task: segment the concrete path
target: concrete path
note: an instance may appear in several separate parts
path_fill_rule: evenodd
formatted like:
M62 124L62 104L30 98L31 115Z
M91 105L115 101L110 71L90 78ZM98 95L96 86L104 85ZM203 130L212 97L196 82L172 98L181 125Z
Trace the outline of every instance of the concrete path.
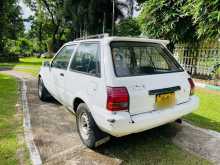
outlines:
M185 122L182 122L184 123L180 125L181 129L181 130L177 132L176 136L173 138L173 142L177 145L184 149L197 155L201 156L206 159L209 160L214 163L220 165L220 133L210 130L204 129L197 127Z
M26 81L27 85L27 92L28 104L30 112L30 118L32 127L34 143L35 143L38 149L43 164L53 165L56 164L86 164L91 165L95 164L108 165L114 165L121 164L123 160L118 159L113 156L109 156L113 154L108 154L108 149L105 149L106 153L91 150L83 146L76 131L75 116L64 108L64 107L54 100L52 100L49 102L43 102L38 99L37 90L37 79L27 74L19 73L12 70L10 71L1 71L3 72L24 80ZM184 124L176 126L179 128L171 138L175 144L188 151L203 157L215 163L216 164L220 164L220 136L218 132L210 131L193 126L186 123L182 123Z

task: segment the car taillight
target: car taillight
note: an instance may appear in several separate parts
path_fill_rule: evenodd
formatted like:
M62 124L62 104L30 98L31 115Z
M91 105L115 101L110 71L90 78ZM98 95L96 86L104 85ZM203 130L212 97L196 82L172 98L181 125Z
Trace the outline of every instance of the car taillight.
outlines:
M126 87L107 87L107 109L110 111L114 111L127 110L129 105L129 95Z
M194 82L193 82L192 78L188 78L188 81L190 85L190 95L193 95L194 94L195 86Z

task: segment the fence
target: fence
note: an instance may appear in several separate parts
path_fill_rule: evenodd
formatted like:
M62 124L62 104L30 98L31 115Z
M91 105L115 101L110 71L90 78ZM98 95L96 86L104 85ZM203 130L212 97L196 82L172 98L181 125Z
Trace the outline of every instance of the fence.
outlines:
M210 76L212 70L215 65L220 64L220 42L218 41L205 41L207 42L203 42L191 44L177 44L175 47L174 56L187 71L191 72L191 74L195 77L206 79Z

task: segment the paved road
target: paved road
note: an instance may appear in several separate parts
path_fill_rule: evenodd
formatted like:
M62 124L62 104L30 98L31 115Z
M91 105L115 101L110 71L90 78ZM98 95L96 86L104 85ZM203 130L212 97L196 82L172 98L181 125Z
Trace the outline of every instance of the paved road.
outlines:
M26 74L19 73L11 70L12 71L5 71L3 72L17 77L26 80L28 89L27 92L28 103L30 111L32 129L34 137L34 141L38 149L43 163L46 164L86 164L90 165L94 164L109 165L120 164L124 161L119 157L115 157L107 147L105 147L99 150L90 150L83 146L76 131L75 116L71 112L67 111L64 107L54 100L52 100L49 102L43 102L38 99L37 92L37 80L31 76ZM216 163L216 164L220 164L220 134L215 132L209 131L192 126L186 123L182 124L184 125L178 126L177 130L172 133L171 137L174 143L183 148L189 151L205 158ZM113 141L114 145L120 144L123 139L114 142ZM124 138L125 141L129 142L129 136L128 139Z

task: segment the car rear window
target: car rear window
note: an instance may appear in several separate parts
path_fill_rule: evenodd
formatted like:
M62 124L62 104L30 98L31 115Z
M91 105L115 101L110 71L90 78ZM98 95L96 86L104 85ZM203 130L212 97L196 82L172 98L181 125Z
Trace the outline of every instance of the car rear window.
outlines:
M118 77L131 76L145 75L152 74L159 74L166 73L183 71L182 67L178 64L174 57L160 44L153 43L139 42L133 42L115 41L110 44L111 48L112 56L115 72Z

